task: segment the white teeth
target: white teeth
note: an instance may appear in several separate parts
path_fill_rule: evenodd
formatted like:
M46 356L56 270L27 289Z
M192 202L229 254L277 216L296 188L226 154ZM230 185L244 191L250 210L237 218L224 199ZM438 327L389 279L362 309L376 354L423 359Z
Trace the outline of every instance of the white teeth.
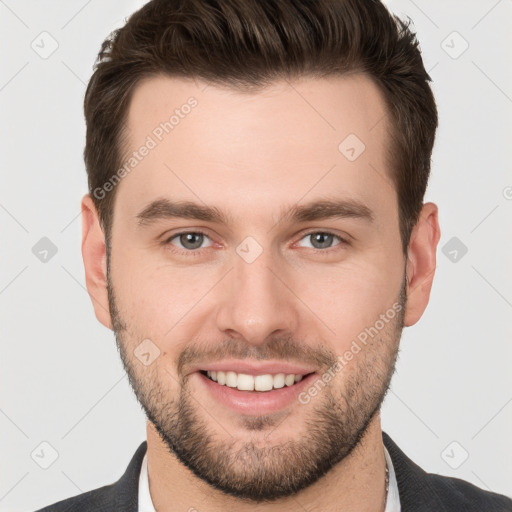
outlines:
M238 374L237 387L239 390L243 390L252 391L255 389L255 380L252 376L243 374ZM262 389L257 389L260 390Z
M207 371L207 376L221 385L226 385L229 387L236 388L243 391L267 391L282 388L285 386L291 386L302 379L304 375L296 374L287 374L281 373L273 375L269 374L255 376L229 371L225 372L221 371Z
M286 375L285 380L285 385L290 386L294 384L295 380L295 375L293 374L289 374L291 375Z
M226 386L231 387L237 387L237 383L238 377L237 373L236 373L232 371L228 371L225 375L226 375L226 383L225 381Z
M273 387L276 388L280 388L284 387L285 383L285 375L284 373L280 373L280 374L275 375L273 379Z
M265 375L259 375L254 378L254 387L256 391L268 391L272 389L273 387L273 379L272 375L267 374Z

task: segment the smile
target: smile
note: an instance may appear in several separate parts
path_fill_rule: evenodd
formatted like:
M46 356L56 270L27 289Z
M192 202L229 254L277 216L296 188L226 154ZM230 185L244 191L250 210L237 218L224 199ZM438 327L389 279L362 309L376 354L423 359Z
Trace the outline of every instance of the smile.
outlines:
M256 391L263 392L281 388L288 386L292 386L296 383L301 381L304 375L298 374L286 374L282 373L258 375L255 376L247 374L239 373L232 371L202 371L203 374L220 385L236 388L241 391Z

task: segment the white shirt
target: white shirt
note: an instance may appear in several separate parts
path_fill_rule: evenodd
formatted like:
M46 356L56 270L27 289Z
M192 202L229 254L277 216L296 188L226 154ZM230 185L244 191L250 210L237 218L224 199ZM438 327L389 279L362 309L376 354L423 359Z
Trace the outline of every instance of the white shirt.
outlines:
M385 512L401 512L401 507L400 503L399 492L395 473L391 458L385 446L384 447L385 457L389 474L389 483L387 499L386 503Z
M146 450L142 463L139 480L138 507L138 512L156 512L152 500L150 493L149 486L148 470L147 457L147 452Z
M143 459L139 479L138 512L156 512L150 495L148 474L147 455L147 451ZM386 461L389 473L389 486L387 499L386 503L385 512L400 512L401 510L398 487L392 462L386 447L384 447Z

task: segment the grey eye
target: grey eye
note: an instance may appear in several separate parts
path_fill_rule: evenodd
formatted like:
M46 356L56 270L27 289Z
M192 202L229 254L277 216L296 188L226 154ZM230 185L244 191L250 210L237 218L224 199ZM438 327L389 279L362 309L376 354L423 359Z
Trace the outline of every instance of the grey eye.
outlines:
M311 245L305 245L306 247L310 247L316 249L327 249L338 244L333 244L334 240L337 239L341 242L344 240L338 236L328 232L314 232L306 235L302 240L309 240Z
M178 247L189 250L194 250L200 248L208 237L204 234L199 232L187 232L173 236L170 241L173 245L178 245ZM174 243L174 240L178 240L179 244Z

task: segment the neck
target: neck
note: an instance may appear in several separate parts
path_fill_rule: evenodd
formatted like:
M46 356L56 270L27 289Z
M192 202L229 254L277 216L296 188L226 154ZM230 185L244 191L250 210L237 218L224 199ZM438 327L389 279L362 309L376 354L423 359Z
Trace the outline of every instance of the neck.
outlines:
M214 489L197 477L170 452L151 422L147 421L147 455L150 492L155 509L159 512L189 511L212 512L222 512L226 510L236 510L240 512L296 512L299 503L307 511L384 512L386 497L385 481L386 467L380 420L380 415L376 414L361 441L349 455L317 482L293 496L270 503L249 503L224 494Z

